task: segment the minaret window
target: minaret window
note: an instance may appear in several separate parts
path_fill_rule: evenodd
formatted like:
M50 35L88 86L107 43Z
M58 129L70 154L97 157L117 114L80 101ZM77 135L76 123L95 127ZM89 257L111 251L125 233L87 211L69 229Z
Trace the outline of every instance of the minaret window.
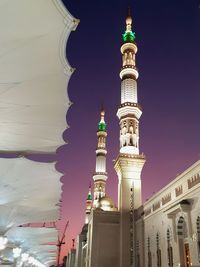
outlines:
M122 128L120 134L120 145L121 147L126 146L133 146L137 148L138 146L139 137L138 134L138 122L135 120L130 120L130 119L124 122L123 121Z

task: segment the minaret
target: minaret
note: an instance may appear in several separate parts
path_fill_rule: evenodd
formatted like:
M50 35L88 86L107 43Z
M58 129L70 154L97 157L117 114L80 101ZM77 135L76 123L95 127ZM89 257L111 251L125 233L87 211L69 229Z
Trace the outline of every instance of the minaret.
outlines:
M104 119L105 113L106 112L102 109L100 113L101 119L100 117L100 121L98 124L98 129L97 133L98 141L96 152L96 168L94 176L93 174L94 184L94 196L93 207L96 208L98 207L99 200L103 197L105 196L105 187L107 178L106 165L106 156L107 152L106 147L106 138L107 134L106 129L106 124Z
M92 196L91 189L91 185L90 183L89 190L86 201L86 207L85 214L86 212L85 220L85 224L88 224L89 218L91 212L92 206Z
M121 84L121 103L118 109L117 113L120 123L120 150L119 155L114 164L114 166L118 176L118 208L120 212L120 267L136 267L135 252L135 229L134 210L141 206L141 173L145 160L144 155L139 153L139 120L142 113L140 106L138 103L137 90L137 85L138 71L136 67L135 56L137 52L137 46L135 42L135 34L132 30L132 19L130 15L126 19L126 29L123 35L123 42L121 47L122 59L122 68L120 72Z

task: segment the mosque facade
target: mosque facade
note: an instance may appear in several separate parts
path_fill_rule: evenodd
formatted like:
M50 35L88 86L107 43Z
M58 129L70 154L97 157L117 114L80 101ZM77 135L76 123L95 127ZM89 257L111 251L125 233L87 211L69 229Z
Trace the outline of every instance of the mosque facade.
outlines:
M119 153L114 163L114 167L118 177L118 206L116 207L112 199L106 195L106 182L108 177L106 170L106 139L107 135L104 110L101 111L97 134L96 165L95 173L93 177L94 183L94 191L93 196L90 188L86 202L85 223L76 240L76 247L69 252L66 263L66 267L171 267L200 267L200 160L195 163L143 204L141 200L141 175L145 160L145 156L139 151L139 121L142 113L137 94L137 84L138 72L135 59L137 48L135 41L135 34L132 30L132 19L130 15L126 19L126 29L123 35L123 43L121 47L122 61L122 67L120 72L121 84L121 101L117 113L120 127L119 131L120 147Z

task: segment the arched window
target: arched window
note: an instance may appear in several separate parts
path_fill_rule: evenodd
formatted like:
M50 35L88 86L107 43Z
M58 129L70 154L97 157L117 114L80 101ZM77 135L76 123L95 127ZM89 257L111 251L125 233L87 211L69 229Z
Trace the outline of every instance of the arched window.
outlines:
M157 257L157 267L161 267L162 262L161 255L160 242L160 238L158 233L157 232L156 239L157 249L156 253Z
M185 221L183 217L181 216L178 221L177 228L177 232L179 239L184 238L184 232L185 228L184 230L185 226L184 228L185 222Z
M148 253L148 267L152 267L152 257L150 243L150 238L148 237L147 241L147 245L148 251L147 249Z
M168 265L169 267L173 267L173 249L171 245L171 236L170 231L171 230L167 229L167 249L168 261Z
M198 216L196 224L197 228L197 239L198 253L199 259L200 257L200 217Z
M188 237L187 236L187 226L185 221L183 217L181 216L178 221L177 227L177 231L179 244L179 248L180 262L181 266L191 267L190 253L189 244L190 243L184 242L184 238Z

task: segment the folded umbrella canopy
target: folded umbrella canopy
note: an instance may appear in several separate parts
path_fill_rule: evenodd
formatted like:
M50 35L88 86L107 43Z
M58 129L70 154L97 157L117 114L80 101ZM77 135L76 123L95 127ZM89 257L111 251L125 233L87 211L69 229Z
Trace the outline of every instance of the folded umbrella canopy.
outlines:
M20 247L22 250L20 254L25 253L29 254L29 257L32 257L37 260L44 263L47 262L53 263L55 261L57 252L57 245L56 247L58 233L56 229L52 228L48 228L42 227L43 228L23 227L15 227L9 230L8 229L7 235L9 242L5 251L4 252L4 258L12 263L13 255L12 251L13 247Z
M0 45L0 151L3 158L5 153L11 153L16 152L20 154L33 153L55 153L57 148L63 144L62 134L67 127L66 114L71 103L68 97L67 90L68 83L73 70L66 59L65 55L66 45L69 35L76 28L78 21L65 8L61 0L0 0L0 30L1 34ZM26 228L17 226L29 223L44 222L51 222L59 219L59 203L61 195L61 189L60 174L54 169L54 163L44 163L36 162L23 158L0 159L0 238L8 237L8 244L1 254L1 260L13 262L11 251L13 247L19 246L25 251L34 250L38 259L47 265L52 264L56 257L55 246L50 248L46 245L57 242L58 235L55 229Z
M61 194L61 190L60 173L55 170L54 163L45 163L32 161L25 158L0 158L0 193L1 191L0 200L0 233L3 234L12 227L27 223L40 222L49 222L57 220L59 216L59 202Z
M61 0L0 0L0 30L1 34L0 43L0 143L0 151L28 151L55 152L56 148L63 144L62 133L67 128L66 118L66 114L70 104L67 92L67 85L73 70L66 59L65 54L66 43L70 32L76 28L78 20L74 19L63 5Z

